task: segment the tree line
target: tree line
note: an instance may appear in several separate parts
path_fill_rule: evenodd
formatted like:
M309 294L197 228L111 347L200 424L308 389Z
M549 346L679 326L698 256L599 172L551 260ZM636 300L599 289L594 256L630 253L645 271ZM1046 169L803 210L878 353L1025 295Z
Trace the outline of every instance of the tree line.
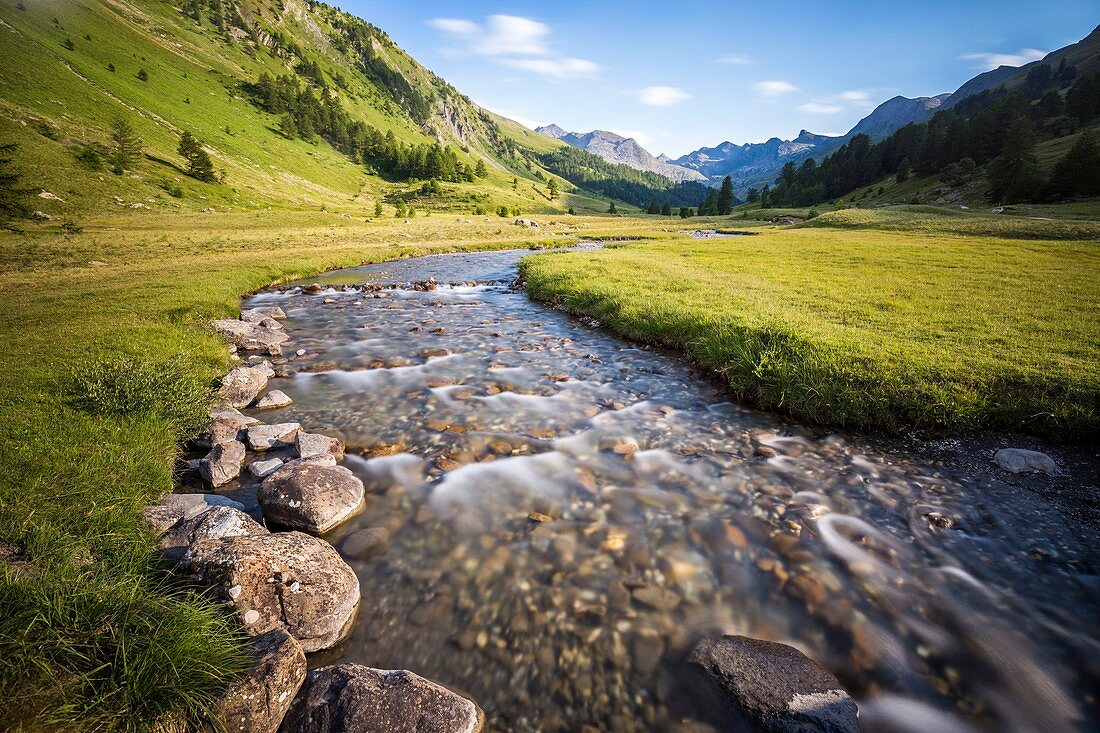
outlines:
M579 187L644 208L655 198L666 202L671 206L696 206L705 199L711 188L695 181L675 183L656 173L638 170L625 165L612 163L584 150L569 146L564 146L556 150L534 156L544 167Z
M1076 69L1063 63L1055 70L1044 64L1029 72L1020 89L1009 91L1001 87L965 99L951 109L940 111L926 122L905 126L875 145L866 134L857 135L819 163L810 157L797 167L792 161L785 164L773 186L749 192L749 201L760 201L763 207L804 206L836 199L894 173L900 183L912 174L925 175L938 174L946 180L959 181L983 167L995 202L1032 201L1059 196L1100 194L1091 177L1075 177L1082 166L1075 161L1085 155L1086 162L1097 162L1092 151L1096 144L1091 135L1084 136L1056 167L1048 180L1042 177L1034 150L1037 141L1066 135L1100 118L1100 73L1077 77Z

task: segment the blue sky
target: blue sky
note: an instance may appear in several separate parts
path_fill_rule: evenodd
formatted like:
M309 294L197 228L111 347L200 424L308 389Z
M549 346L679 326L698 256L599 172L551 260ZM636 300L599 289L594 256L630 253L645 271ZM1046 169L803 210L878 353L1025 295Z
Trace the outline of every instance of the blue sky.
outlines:
M1003 62L1014 66L1085 37L1100 21L1100 0L1031 1L915 0L908 2L644 2L410 2L406 0L344 0L337 4L382 28L417 59L480 104L529 125L555 122L569 130L607 129L636 138L654 153L681 154L728 140L738 143L793 137L802 127L818 133L844 133L879 102L898 94L920 96L952 91L974 74Z

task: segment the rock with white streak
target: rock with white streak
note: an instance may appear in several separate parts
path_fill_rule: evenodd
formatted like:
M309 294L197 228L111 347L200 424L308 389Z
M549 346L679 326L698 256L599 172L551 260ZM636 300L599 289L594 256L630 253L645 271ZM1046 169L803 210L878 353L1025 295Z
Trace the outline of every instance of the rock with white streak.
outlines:
M240 320L223 319L212 323L215 330L231 339L232 343L240 349L252 351L265 351L272 355L279 355L281 351L281 345L290 340L288 335L282 330Z
M701 699L716 700L723 710L723 724L735 728L739 726L764 733L859 733L857 706L834 676L796 649L787 645L740 636L724 635L702 640L689 655L688 666L703 677L699 682Z
M300 424L296 422L288 422L269 425L261 424L250 426L247 430L247 439L248 447L254 451L264 451L291 446L295 441L295 437L300 429Z
M383 670L352 663L317 669L310 673L284 723L284 730L299 733L479 733L484 729L485 715L474 702L407 670Z
M215 506L193 517L180 519L165 532L158 541L158 547L167 558L176 561L180 560L196 544L200 542L238 536L268 534L269 531L241 510L228 506Z
M283 467L283 462L277 458L253 461L248 467L249 472L254 476L258 478L263 478L273 473Z
M195 517L216 507L229 507L243 511L245 507L241 503L217 494L166 494L158 504L148 507L142 512L142 516L157 533L165 532L182 519L189 519Z
M282 320L286 318L286 314L280 306L261 306L243 310L240 316L240 320L252 323L259 323L265 319Z
M234 610L249 635L257 635L281 627L296 638L307 653L329 648L341 640L350 632L360 600L360 589L357 577L332 546L325 541L300 532L292 531L260 535L237 536L199 542L192 546L179 565L197 581L213 587Z
M362 509L364 499L364 485L350 470L341 466L328 466L309 460L304 460L287 465L265 478L256 495L265 519L271 523L315 533L325 533Z
M260 397L256 402L255 407L262 409L275 409L285 407L292 404L292 399L280 390L273 390Z
M234 408L248 407L267 385L268 377L262 371L249 366L239 366L234 368L223 378L219 396Z

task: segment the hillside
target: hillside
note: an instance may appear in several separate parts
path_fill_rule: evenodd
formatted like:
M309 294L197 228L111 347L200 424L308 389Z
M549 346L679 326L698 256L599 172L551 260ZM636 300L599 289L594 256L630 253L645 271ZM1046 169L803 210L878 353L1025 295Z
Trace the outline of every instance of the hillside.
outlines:
M667 158L663 160L653 155L632 138L627 138L608 131L596 130L586 133L569 132L555 124L536 128L535 132L542 134L598 156L610 162L625 165L638 170L654 172L675 182L694 181L706 181L707 177L698 171L670 163Z
M322 4L251 2L235 7L213 0L192 0L184 9L151 0L98 0L37 4L0 0L0 63L5 68L0 96L0 142L18 142L15 164L27 183L52 195L35 200L35 208L51 218L79 218L99 212L135 210L324 209L354 215L372 215L379 200L386 215L394 215L400 202L424 211L495 212L502 206L511 212L605 211L607 202L587 196L562 179L556 179L561 194L551 199L546 186L552 176L534 158L561 145L481 108L399 49L384 32L346 13ZM184 129L196 135L212 159L219 181L202 182L186 175L176 146ZM111 124L121 117L143 141L142 153L120 176L110 173ZM257 85L266 76L285 93L279 98L261 98ZM440 185L425 188L421 182L434 176ZM295 129L288 132L286 116L294 117ZM484 175L472 175L481 160Z

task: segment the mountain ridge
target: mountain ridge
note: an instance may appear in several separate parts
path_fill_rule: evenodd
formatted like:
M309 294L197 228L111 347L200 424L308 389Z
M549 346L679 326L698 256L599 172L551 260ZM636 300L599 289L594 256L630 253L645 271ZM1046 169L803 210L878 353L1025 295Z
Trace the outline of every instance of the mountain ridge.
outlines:
M609 131L596 129L586 133L569 132L555 123L535 128L535 132L555 139L598 156L610 162L629 166L634 169L653 172L663 176L674 182L697 181L706 181L706 176L696 171L673 164L652 155L633 138L625 137Z

